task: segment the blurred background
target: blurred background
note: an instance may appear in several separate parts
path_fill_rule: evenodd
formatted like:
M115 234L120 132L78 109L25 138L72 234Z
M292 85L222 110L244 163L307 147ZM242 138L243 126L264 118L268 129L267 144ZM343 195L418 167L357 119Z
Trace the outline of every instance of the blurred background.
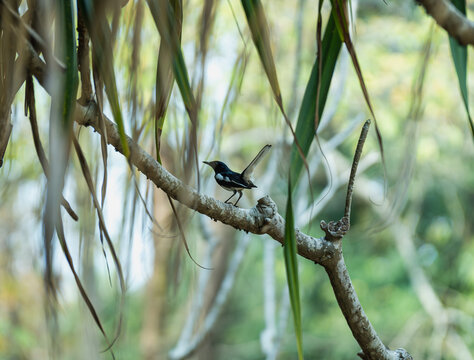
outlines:
M414 1L352 1L354 44L384 142L386 173L381 163L379 146L372 127L355 182L351 232L344 238L344 256L360 302L383 342L391 348L405 347L416 359L473 359L474 349L474 145L449 48L448 36ZM64 196L80 218L77 222L63 214L66 237L76 269L109 338L113 339L122 313L122 331L113 348L116 359L296 359L296 348L288 296L282 248L269 237L242 233L174 203L193 258L208 271L197 266L187 255L167 196L129 166L123 156L108 148L105 213L106 224L122 266L127 290L123 305L116 270L109 248L101 243L97 216L76 153L71 153L65 180ZM53 335L45 309L43 221L47 182L35 151L29 122L24 113L25 86L14 96L11 119L13 127L0 175L0 359L111 359L110 352L80 293L55 236L53 264L57 292L57 321ZM198 160L223 160L235 171L242 171L265 143L274 147L255 171L256 189L244 192L240 207L253 207L261 196L271 195L283 216L287 197L287 176L292 136L277 106L251 37L240 1L183 1L182 48L191 83L199 101ZM316 237L322 236L319 220L338 220L343 214L347 180L354 151L363 122L370 117L350 56L342 49L318 132L322 151L313 143L308 156L310 180L303 170L294 198L295 222L301 230ZM155 85L160 38L146 1L130 0L107 15L115 35L112 43L115 74L126 133L155 157L154 133ZM284 104L294 126L316 54L317 1L263 1ZM304 351L306 359L354 359L359 349L341 313L323 268L302 258L299 262ZM160 153L164 166L179 179L186 176L183 160L190 124L178 87L174 86L163 128ZM74 129L87 159L97 193L101 193L104 171L99 134L76 125ZM47 149L51 98L35 80L36 108L40 135ZM211 168L203 164L199 169L202 193L224 200L231 194L216 186ZM474 105L474 61L468 61L467 76L470 104ZM20 15L27 11L29 1L19 4ZM111 109L106 101L103 110L112 119ZM474 3L468 0L468 14L473 15ZM330 13L323 6L323 25ZM196 187L195 176L188 182Z

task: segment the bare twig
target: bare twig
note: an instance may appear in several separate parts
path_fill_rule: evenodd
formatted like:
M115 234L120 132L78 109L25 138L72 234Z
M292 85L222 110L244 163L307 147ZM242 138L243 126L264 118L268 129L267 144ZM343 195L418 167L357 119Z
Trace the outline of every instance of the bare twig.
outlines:
M365 141L367 137L368 132L370 125L370 120L367 120L364 125L362 129L354 156L349 179L347 192L346 197L346 203L345 208L344 217L348 218L350 224L350 215L352 199L353 188L358 165L359 163Z
M25 98L25 110L28 110L29 114L30 123L32 131L33 140L36 152L46 178L48 178L49 174L49 163L47 158L40 138L38 126L36 116L36 111L34 89L33 80L30 74L26 79ZM78 221L78 216L71 207L68 201L62 195L61 200L61 204L69 214L73 220Z
M297 196L294 198L299 200L295 206L299 215L297 225L302 226L308 224L330 200L340 185L339 181L344 179L344 185L348 176L343 175L335 178L332 183L328 183L315 200L310 202L304 194L308 193L310 184L307 182L302 182L297 191ZM326 142L322 141L321 146L329 161L322 162L326 172L326 179L331 176L331 170L328 166L328 162L332 164L331 157L332 152L358 127L362 120L362 116L358 116L347 125L347 126ZM314 157L310 159L311 163L310 166L316 174L316 170L323 159L322 152L316 152Z
M346 180L349 176L349 168L348 170L336 176L331 187L327 186L322 192L322 195L318 197L315 201L316 205L312 208L308 208L298 213L301 220L300 226L303 227L315 218L331 200L339 189L345 185ZM360 162L358 167L359 173L363 172L378 162L380 158L379 154L375 152L370 152Z

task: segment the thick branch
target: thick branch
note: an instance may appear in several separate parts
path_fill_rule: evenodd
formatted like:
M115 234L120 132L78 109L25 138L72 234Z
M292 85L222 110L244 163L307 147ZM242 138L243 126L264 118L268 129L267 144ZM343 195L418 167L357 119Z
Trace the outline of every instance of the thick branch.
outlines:
M259 200L257 205L249 210L235 207L198 192L174 176L165 169L153 158L130 138L126 137L130 151L130 162L159 188L166 192L169 196L187 206L215 220L231 226L237 229L257 234L267 234L282 244L284 243L284 219L278 214L276 205L271 198L267 196ZM322 263L325 259L334 255L336 249L332 243L321 238L314 238L297 230L298 254L317 263ZM80 125L91 126L100 134L101 130L98 121L98 109L93 101L87 106L76 105L76 114L75 119ZM115 124L104 116L108 143L118 151L123 153L118 131Z
M466 18L450 1L444 0L417 0L425 9L428 14L443 28L462 45L474 45L474 22Z
M346 267L341 251L336 260L324 266L327 273L340 308L355 338L363 351L359 355L362 359L373 360L413 359L404 349L398 349L394 351L387 349L377 334L364 311L357 296Z

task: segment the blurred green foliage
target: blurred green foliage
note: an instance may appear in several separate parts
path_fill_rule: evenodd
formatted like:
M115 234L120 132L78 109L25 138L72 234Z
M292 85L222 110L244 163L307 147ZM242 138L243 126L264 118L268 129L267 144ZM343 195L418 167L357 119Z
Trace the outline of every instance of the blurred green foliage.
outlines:
M359 3L354 36L354 43L383 137L386 153L387 179L379 163L356 178L351 231L344 241L344 256L361 304L385 344L391 347L404 347L417 359L432 359L433 342L441 339L442 359L454 359L456 342L450 335L454 329L470 353L474 353L474 191L473 144L452 62L446 33L435 26L421 104L422 113L418 119L407 118L413 96L412 88L432 22L413 2L385 2L372 0ZM13 135L0 176L0 359L48 358L48 343L44 312L41 237L41 213L45 180L35 156L27 120L21 113L23 94L19 91L13 113ZM236 168L243 168L249 157L265 143L271 143L287 130L245 25L244 11L234 2L218 4L215 28L210 40L208 79L204 92L199 129L211 127L218 117L223 96L230 80L233 62L245 44L249 59L242 85L235 104L227 110L221 133L215 136L222 157ZM260 336L265 326L263 287L263 242L270 239L252 236L251 244L245 256L230 296L208 338L208 351L194 359L262 359ZM307 359L354 359L359 349L340 311L323 268L303 260L299 262L304 352ZM301 68L295 69L297 7L292 1L264 1L283 102L288 105L293 95L299 107L315 56L315 23L317 7L306 2L303 21ZM100 353L104 346L62 260L58 260L60 291L58 307L61 351L61 359L110 358L110 353ZM172 256L176 263L168 266L165 322L157 358L163 359L176 342L190 307L198 270L176 249ZM82 268L83 277L90 270L91 282L85 282L109 334L114 332L119 295L116 288L109 285L93 218L87 235L80 235L80 228L67 220L68 238L79 268L82 247L89 246L96 252L89 269ZM140 110L135 120L145 129L145 135L137 137L144 148L151 148L155 70L160 40L147 7L143 22L142 43L136 77ZM139 359L143 357L144 323L147 317L147 285L152 269L130 275L122 334L113 349L117 359ZM416 258L444 307L452 317L444 337L438 338L436 321L424 309L410 276L410 270L397 249L394 225L397 221L408 228L416 249ZM321 133L322 143L338 133L354 118L368 114L355 72L350 63L347 72L337 69L345 81L342 92L334 94L340 101L328 127ZM119 27L114 59L120 102L125 108L130 100L129 85L132 75L129 65L132 51L130 27ZM184 57L192 78L197 68L193 54L201 1L185 2L182 45ZM176 86L173 91L163 134L169 146L178 145L187 121ZM264 189L277 203L282 214L286 199L286 184L289 156L289 146L278 164L273 188ZM314 236L322 236L319 226L320 219L335 220L343 215L345 188L341 187L321 213L317 215L308 231ZM90 163L101 162L99 140L82 128L81 139ZM146 216L140 212L132 218L145 245L143 252L152 252L152 237ZM385 200L390 204L401 202L392 220L382 213L383 201L376 187L358 187L365 181L372 181L383 189L385 180L388 188ZM348 167L357 140L354 132L339 148L338 171ZM282 249L275 247L277 294L281 294L286 284ZM74 159L66 183L66 197L74 198L76 189L68 189L68 182L77 179L77 193L86 191ZM110 179L119 183L114 189L121 189L127 169L120 157L111 154L111 162L117 174ZM43 138L47 139L47 97L38 95L38 116ZM287 335L281 345L279 359L296 359L294 337ZM188 235L193 254L200 254L199 245L204 243L191 222ZM327 184L323 167L310 171L320 173L312 185L317 196ZM474 93L474 61L468 61L468 82L471 105ZM122 24L133 24L133 0L121 12ZM125 250L129 240L118 224L112 231ZM90 214L94 211L90 203L77 196L73 204ZM131 112L123 110L125 130L131 134ZM366 144L365 154L379 149L373 135ZM122 261L130 260L132 270L138 260L122 249ZM123 209L111 209L115 204L108 198L105 209L109 214L120 213ZM293 77L298 69L301 81L292 89ZM412 161L414 165L408 175L401 170ZM289 320L285 332L291 336L294 329ZM241 38L235 22L244 30ZM102 178L96 167L96 179ZM318 151L314 144L309 153ZM228 4L235 10L235 20Z

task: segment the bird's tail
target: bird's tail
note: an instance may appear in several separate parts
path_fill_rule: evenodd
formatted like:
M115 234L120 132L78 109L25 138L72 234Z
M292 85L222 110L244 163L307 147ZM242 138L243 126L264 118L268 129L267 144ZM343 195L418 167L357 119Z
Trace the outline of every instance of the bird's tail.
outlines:
M255 167L263 157L270 149L272 145L265 145L251 162L245 169L241 174L244 180L248 182L250 181L250 176L251 176L253 172Z

